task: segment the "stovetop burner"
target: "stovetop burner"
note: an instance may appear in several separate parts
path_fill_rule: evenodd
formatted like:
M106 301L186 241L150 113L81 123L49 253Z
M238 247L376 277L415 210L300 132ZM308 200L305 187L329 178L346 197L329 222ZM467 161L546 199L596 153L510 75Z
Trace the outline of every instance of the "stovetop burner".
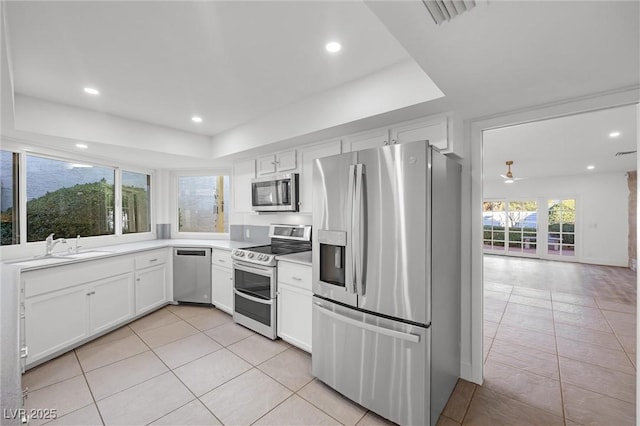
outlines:
M259 264L266 266L276 266L275 256L311 250L311 226L307 225L271 225L270 230L271 244L245 248L243 249L236 249L232 251L232 260L248 262Z

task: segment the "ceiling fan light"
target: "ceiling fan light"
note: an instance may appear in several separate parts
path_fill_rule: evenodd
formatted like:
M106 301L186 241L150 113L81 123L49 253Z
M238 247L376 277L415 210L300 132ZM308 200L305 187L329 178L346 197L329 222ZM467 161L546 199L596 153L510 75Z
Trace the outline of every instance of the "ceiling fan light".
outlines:
M515 180L510 178L511 179L507 179L503 182L507 184L511 184L515 182Z

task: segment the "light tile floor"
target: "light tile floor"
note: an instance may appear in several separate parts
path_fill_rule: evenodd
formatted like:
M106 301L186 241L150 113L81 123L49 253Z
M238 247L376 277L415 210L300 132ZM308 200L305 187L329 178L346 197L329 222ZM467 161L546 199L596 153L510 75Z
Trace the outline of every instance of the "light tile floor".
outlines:
M238 425L258 424L263 425L386 425L387 421L345 398L312 377L310 355L280 340L272 341L234 323L230 316L216 309L182 305L170 305L27 372L23 377L23 385L29 387L26 409L56 409L58 416L50 425L213 425L217 424ZM47 421L33 418L31 424L38 425Z
M241 425L321 424L376 425L390 423L345 398L312 377L310 355L280 340L272 341L234 323L229 315L215 309L180 305L162 309L27 372L22 383L30 389L27 408L56 408L59 417L49 424L85 425L118 424L209 425L218 424ZM627 269L489 256L485 258L484 340L485 382L481 387L460 379L437 425L635 425L636 275ZM36 419L31 424L44 423Z
M468 424L473 425L635 425L636 356L636 275L630 269L485 255L484 340L484 384L480 387L460 379L439 421L440 425Z

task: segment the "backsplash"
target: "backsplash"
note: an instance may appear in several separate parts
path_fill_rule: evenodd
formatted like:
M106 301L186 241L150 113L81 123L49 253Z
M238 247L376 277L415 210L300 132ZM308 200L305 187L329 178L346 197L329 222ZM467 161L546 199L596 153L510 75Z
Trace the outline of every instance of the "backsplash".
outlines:
M156 238L159 239L170 239L171 237L171 224L167 223L161 223L163 224L158 223L160 224L156 224Z
M269 226L245 225L230 225L230 239L234 241L246 241L261 244L265 243L266 244L270 242L269 233Z

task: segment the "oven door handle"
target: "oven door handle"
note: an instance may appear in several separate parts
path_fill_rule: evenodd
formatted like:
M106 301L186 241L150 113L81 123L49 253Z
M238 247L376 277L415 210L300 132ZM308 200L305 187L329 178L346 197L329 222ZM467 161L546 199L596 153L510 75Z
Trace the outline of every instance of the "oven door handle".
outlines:
M254 302L268 305L272 305L273 304L272 299L267 300L259 298L254 297L247 294L236 289L234 289L234 293L239 296L247 299Z
M246 272L267 277L273 277L273 267L269 267L265 269L260 268L256 268L236 261L233 264L233 268Z

